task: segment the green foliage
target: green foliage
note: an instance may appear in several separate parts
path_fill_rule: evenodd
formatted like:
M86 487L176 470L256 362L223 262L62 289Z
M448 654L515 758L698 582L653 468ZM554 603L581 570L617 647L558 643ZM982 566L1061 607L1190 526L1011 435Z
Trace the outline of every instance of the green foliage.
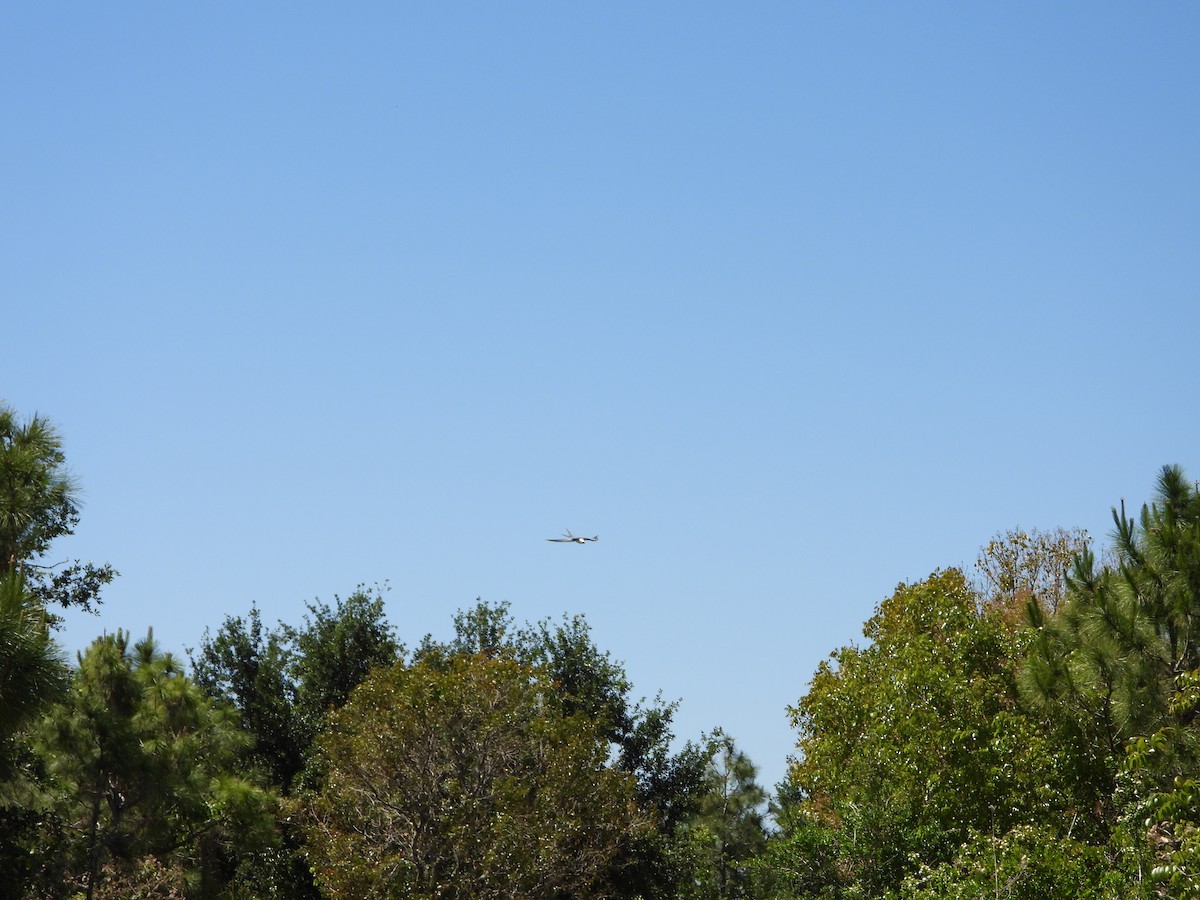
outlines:
M36 796L42 769L28 748L23 731L49 704L65 695L69 675L60 650L50 637L44 607L26 591L20 572L10 571L0 576L0 872L5 873L0 889L0 898L14 895L47 863L53 847Z
M437 661L377 670L355 691L348 705L333 713L319 743L325 758L327 776L311 807L307 827L310 855L320 886L331 897L545 898L610 896L627 847L647 831L649 824L636 808L630 777L608 764L608 745L596 721L582 715L564 715L556 704L545 702L555 689L540 672L512 658L459 654Z
M819 897L847 896L856 887L844 862L851 857L855 834L848 841L844 832L821 821L805 810L798 796L793 796L794 786L786 782L779 787L779 803L772 808L779 828L768 837L764 850L751 862L752 878L760 896L770 898Z
M901 585L863 629L869 646L841 648L817 669L807 695L790 712L801 736L791 778L801 809L790 836L793 842L816 844L835 851L838 885L858 884L871 897L896 888L917 863L934 865L947 861L971 831L1002 831L1031 817L1063 816L1072 798L1060 790L1059 761L1040 724L1018 707L1014 670L1023 639L1000 616L980 614L976 596L958 570L947 570L914 585Z
M345 703L349 695L374 667L393 665L403 653L384 614L382 593L360 587L346 599L336 597L334 606L318 601L308 604L302 628L285 625L266 631L256 607L245 617L228 617L215 635L205 632L198 653L190 654L195 680L210 696L238 710L242 728L255 738L248 758L276 785L287 791L308 763L308 750L327 713Z
M571 715L578 712L605 723L611 740L618 743L634 727L637 711L630 706L629 697L632 687L621 664L614 660L609 653L598 649L591 638L590 627L583 616L575 615L555 624L545 620L519 630L513 643L518 657L529 664L541 667L551 674L564 714Z
M61 438L49 421L36 415L22 424L10 408L0 404L0 572L17 571L24 575L28 591L43 604L53 603L90 609L99 601L99 591L117 575L110 565L98 566L77 561L56 572L58 564L44 565L44 558L56 538L72 534L79 521L79 512L75 488L67 476Z
M56 432L38 416L24 424L0 406L0 897L174 898L353 898L531 898L923 900L1200 897L1200 490L1175 466L1161 470L1155 500L1134 520L1114 510L1115 548L1099 565L1082 531L1004 531L981 550L974 587L954 569L897 588L864 626L864 643L832 652L789 715L799 734L796 759L772 809L778 829L768 833L754 767L723 732L677 747L672 729L677 704L634 699L624 665L597 647L583 615L516 626L507 605L478 603L454 616L454 638L445 644L426 636L407 666L377 588L309 606L301 626L264 627L258 610L226 620L192 658L194 682L148 638L132 646L123 631L92 643L69 678L47 627L46 601L91 607L111 568L45 566L49 546L76 526L79 516Z
M584 616L565 617L557 623L547 619L517 629L507 603L490 604L479 601L471 609L459 612L454 618L455 638L443 644L426 635L414 656L414 662L437 667L459 657L478 654L491 658L513 659L545 672L554 689L545 696L565 716L584 715L594 722L608 741L619 767L633 777L638 806L655 825L654 832L640 835L636 845L628 847L619 896L651 898L673 897L696 876L690 856L679 849L682 825L697 813L707 789L706 773L710 754L704 747L690 741L674 751L672 724L677 704L664 702L659 696L650 704L632 700L632 687L621 664L596 646Z
M0 874L0 898L24 898L43 873L56 870L58 857L66 839L64 823L50 811L46 798L47 777L44 758L39 755L24 741L15 743L7 763L7 778L0 783Z
M683 821L697 812L707 786L708 750L689 740L677 752L672 749L674 735L672 728L677 703L666 703L658 696L651 704L633 702L632 687L621 664L595 646L584 616L565 617L558 624L545 620L519 631L512 647L516 657L527 664L545 669L557 690L553 695L565 715L583 714L596 721L615 748L620 767L633 776L639 801L646 810L652 810L663 834L670 836Z
M239 712L241 728L253 739L243 752L243 761L286 795L294 793L302 783L315 784L321 777L310 749L330 710L342 706L353 689L377 666L391 666L402 653L385 618L381 591L360 587L346 599L336 598L333 606L318 601L308 604L303 626L265 629L256 607L245 617L228 617L215 635L205 634L198 652L191 655L196 682L218 702ZM303 860L304 839L292 816L280 820L281 844L244 853L238 877L254 897L304 898L317 896L309 868Z
M1116 752L1125 738L1152 731L1166 721L1172 682L1180 673L1200 667L1200 497L1178 467L1165 467L1159 475L1156 502L1141 509L1140 525L1113 510L1116 565L1098 568L1091 553L1081 554L1068 581L1068 601L1062 615L1044 623L1045 638L1031 662L1026 683L1031 697L1045 703L1065 706L1078 717L1098 720L1096 736Z
M283 632L291 640L293 649L293 676L297 687L296 700L298 709L310 730L315 731L326 713L343 705L354 688L376 667L389 666L399 660L403 651L386 619L381 588L371 590L361 585L345 601L337 596L333 607L319 601L308 604L303 627L296 629L285 626Z
M664 702L660 696L647 706L631 699L632 687L621 664L595 645L585 616L564 616L561 622L546 620L516 628L507 603L491 605L478 600L475 606L454 616L455 639L443 644L426 635L414 656L414 661L438 666L458 656L478 654L515 659L546 672L555 688L546 699L558 704L565 715L583 714L598 722L612 744L622 767L634 776L642 806L653 808L660 824L668 833L696 811L705 788L708 753L700 746L688 741L679 752L672 752L672 724L677 704Z
M1135 738L1128 743L1125 770L1135 779L1143 800L1138 809L1156 856L1151 878L1168 889L1172 897L1187 900L1200 899L1200 768L1197 764L1197 751L1200 735L1194 721L1194 712L1200 705L1200 670L1190 670L1177 676L1170 710L1178 719L1148 736Z
M654 898L675 896L696 877L690 858L679 850L683 827L698 811L708 788L707 773L710 751L691 740L674 750L673 720L678 705L657 697L651 703L633 701L632 688L622 665L596 646L585 618L577 615L556 623L546 620L516 631L510 650L518 660L546 671L556 690L549 696L565 716L585 715L609 742L619 768L632 776L638 806L656 828L640 835L636 843L627 848L619 896Z
M445 650L453 655L472 654L479 653L490 656L513 651L515 647L512 636L514 621L509 613L510 603L487 604L478 599L472 608L457 611L453 618L455 637Z
M265 632L257 608L252 608L246 619L228 616L214 637L205 632L199 654L192 657L193 679L208 695L226 703L238 711L240 726L255 738L247 753L249 762L264 773L270 782L286 790L305 764L306 734L301 726L296 708L296 686L292 679L293 650L278 631Z
M19 730L39 713L45 705L61 696L67 685L67 670L61 652L50 636L44 607L26 589L23 576L14 570L0 575L0 783L6 778L16 749L13 741Z
M757 769L746 755L736 747L732 736L718 732L710 740L706 782L698 813L687 822L685 829L693 839L696 877L689 895L699 900L751 897L751 862L765 848L764 812L767 798L766 793L756 781Z
M999 838L975 833L958 851L952 861L936 867L925 867L905 880L900 895L903 900L1137 900L1156 896L1140 875L1136 864L1126 867L1115 865L1105 848L1087 844L1031 826L1018 826Z
M274 842L272 795L234 773L245 739L230 713L215 706L183 672L171 655L158 653L150 635L131 649L125 632L97 639L79 658L79 667L66 699L51 710L41 730L41 749L50 772L48 810L67 826L57 869L43 873L45 881L85 890L89 896L127 896L160 879L191 896L214 896L228 880L238 853Z
M1083 765L1080 778L1093 784L1106 826L1115 822L1122 810L1105 799L1112 794L1128 740L1149 735L1172 735L1179 772L1197 770L1194 724L1200 705L1195 698L1180 703L1179 678L1200 667L1200 496L1178 467L1167 466L1159 474L1155 502L1142 508L1139 524L1114 508L1114 564L1100 567L1090 551L1080 554L1068 579L1067 599L1057 615L1047 618L1036 607L1029 610L1038 635L1021 676L1023 695L1055 719L1060 743L1075 746Z

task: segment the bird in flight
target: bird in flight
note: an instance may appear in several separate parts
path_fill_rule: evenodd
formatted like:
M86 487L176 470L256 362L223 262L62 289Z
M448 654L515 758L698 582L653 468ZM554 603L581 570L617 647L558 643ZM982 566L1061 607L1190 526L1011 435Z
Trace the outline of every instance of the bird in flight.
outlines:
M562 537L547 539L546 540L552 542L569 542L581 544L588 542L593 542L598 541L598 536L588 537L575 536L567 529Z

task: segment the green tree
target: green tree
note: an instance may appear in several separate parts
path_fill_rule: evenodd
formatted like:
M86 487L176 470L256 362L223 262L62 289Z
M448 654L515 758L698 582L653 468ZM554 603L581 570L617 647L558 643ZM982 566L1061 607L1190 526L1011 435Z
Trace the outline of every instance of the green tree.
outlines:
M283 624L273 629L265 628L256 607L245 617L228 617L214 636L206 631L198 652L190 653L196 682L215 700L240 712L241 727L253 740L243 753L247 765L263 773L269 782L290 798L303 785L316 786L321 774L313 764L312 744L330 710L342 706L353 688L375 667L392 665L403 654L384 615L381 590L368 590L361 585L346 600L336 597L333 606L317 600L307 605L307 613L300 628ZM277 897L296 900L317 895L304 854L304 836L289 814L280 823L281 845L260 850L245 860L241 875L256 897Z
M756 781L757 769L747 756L737 748L731 736L718 731L710 741L710 757L706 774L706 789L697 814L687 823L687 830L700 837L698 844L699 877L695 881L694 897L724 900L751 896L751 863L765 849L766 839L764 816L767 794Z
M237 709L240 726L254 738L246 751L251 764L265 773L270 782L286 791L304 766L309 734L302 726L296 706L296 685L293 679L294 650L280 629L265 631L258 608L252 607L247 618L229 616L214 636L205 631L198 654L191 654L193 679L209 696Z
M608 745L595 720L583 715L563 715L556 704L544 702L555 690L542 673L510 657L460 654L407 666L375 670L331 718L319 740L328 773L312 804L308 824L309 853L321 887L330 897L489 898L580 898L612 896L623 847L650 827L635 805L631 779L608 762Z
M1081 566L1073 583L1071 619L1047 625L1056 640L1050 647L1062 654L1056 659L1038 658L1039 665L1056 664L1077 679L1070 690L1038 693L1069 707L1079 704L1095 711L1105 724L1102 737L1126 738L1121 772L1135 780L1135 800L1125 817L1148 827L1144 833L1156 850L1155 883L1173 898L1200 898L1200 715L1200 558L1200 492L1179 467L1167 466L1159 474L1155 502L1142 508L1138 524L1114 510L1116 564L1096 573Z
M697 811L705 789L709 755L703 746L689 741L677 752L672 751L674 717L678 704L657 697L651 702L633 700L633 688L621 663L595 645L585 616L564 616L560 622L547 619L517 628L507 603L491 604L479 600L471 609L459 611L454 618L455 638L444 644L427 635L414 655L414 661L434 664L462 655L508 656L546 671L556 689L550 696L568 716L580 712L600 722L623 768L635 777L640 801L647 807L654 807L657 819L668 832Z
M10 570L0 576L0 782L8 777L14 748L13 741L21 729L41 712L46 704L61 696L67 686L67 669L61 651L51 638L44 607L27 591L22 574Z
M904 900L1088 900L1149 900L1157 896L1146 879L1139 878L1136 865L1127 868L1114 864L1114 848L1089 844L1030 825L1021 825L1000 836L976 834L957 851L952 861L936 867L925 867L905 880L899 896Z
M391 666L401 658L404 648L396 641L393 628L386 620L382 589L360 586L345 599L335 596L333 606L318 601L308 604L303 626L299 628L283 627L283 632L293 643L293 676L297 686L296 700L298 709L311 733L315 733L327 712L344 705L353 689L375 668Z
M142 890L177 891L196 897L215 897L233 878L239 854L274 841L273 796L235 772L244 739L233 714L215 706L184 673L171 655L159 653L150 635L131 649L125 632L98 638L79 658L79 667L68 695L46 718L40 739L50 773L51 809L66 826L66 840L57 868L44 873L44 881L93 897L125 897Z
M1084 763L1080 778L1091 783L1105 826L1115 824L1122 811L1111 800L1129 739L1175 728L1182 739L1200 712L1200 705L1175 702L1179 677L1200 667L1200 496L1179 467L1167 466L1159 474L1154 503L1143 506L1137 522L1114 509L1113 562L1100 566L1092 552L1081 552L1068 579L1066 601L1053 617L1031 604L1029 612L1037 637L1020 677L1024 695L1058 724L1060 742L1074 746ZM1195 744L1180 739L1178 754ZM1196 765L1194 750L1190 760L1179 764Z
M768 836L765 847L752 862L752 876L759 896L773 898L819 897L838 896L842 884L849 880L844 863L845 855L836 821L831 821L828 810L812 809L800 788L789 778L778 784L769 809L777 827Z
M28 591L42 603L91 609L98 602L101 589L117 575L110 565L98 566L76 560L62 569L46 561L46 555L55 539L73 534L79 520L77 492L66 472L61 436L47 419L35 415L22 424L10 407L0 404L0 571L15 571L24 574Z
M528 663L545 669L551 676L557 689L556 694L565 714L583 713L606 724L606 732L612 741L619 744L635 726L639 711L630 702L632 687L623 667L609 652L600 650L592 639L590 626L583 615L565 616L559 623L546 619L518 630L514 642L517 656Z
M831 894L851 886L871 897L894 891L917 864L936 865L947 861L972 832L1004 833L1020 822L1067 816L1074 800L1060 773L1063 762L1044 736L1042 723L1019 707L1015 671L1026 633L1013 630L1002 616L980 613L978 599L960 571L951 568L912 585L901 585L863 629L869 646L841 648L817 669L808 692L791 711L793 725L799 729L798 756L791 770L792 798L800 807L787 815L791 848L810 846L836 861L819 869L836 881L813 887ZM781 845L777 859L788 855Z
M54 842L43 826L43 815L36 798L40 770L30 752L24 731L48 705L65 694L69 675L61 652L50 636L45 608L26 591L21 574L10 570L0 577L0 872L6 873L0 881L0 897L19 896L31 878L53 852Z
M1175 900L1195 900L1200 897L1200 774L1196 762L1200 733L1194 722L1194 711L1200 704L1200 670L1191 670L1177 677L1171 711L1177 718L1150 735L1133 738L1128 744L1124 769L1135 781L1138 802L1130 812L1130 819L1149 825L1146 835L1156 852L1152 876L1156 883L1166 888Z
M702 744L687 741L679 751L671 749L675 736L672 727L678 702L665 703L660 696L650 703L633 701L633 688L621 663L595 645L585 616L564 616L560 622L545 620L518 630L513 645L516 658L547 671L557 689L555 695L565 715L582 713L598 721L615 748L620 766L634 776L642 806L652 810L666 835L698 811L708 788L709 750Z
M404 653L385 617L381 590L370 591L361 586L344 600L337 596L333 606L318 600L308 604L303 625L265 629L258 609L253 607L246 618L229 616L214 636L206 631L197 652L189 651L195 680L215 699L239 711L241 727L255 739L249 757L267 773L272 783L288 791L307 763L309 748L327 713L343 705L351 692L373 668L393 665Z
M706 790L707 750L700 744L688 740L676 751L672 724L678 703L664 702L660 695L650 702L636 700L622 664L596 646L584 615L564 616L560 621L544 620L517 628L506 603L490 604L481 601L454 616L455 638L443 644L426 635L414 659L434 666L463 655L505 656L545 671L555 689L546 696L565 715L586 714L606 737L619 767L633 777L638 806L656 827L623 849L626 856L621 862L620 897L673 898L694 875L694 857L681 846L691 841L682 831L685 823L698 811Z

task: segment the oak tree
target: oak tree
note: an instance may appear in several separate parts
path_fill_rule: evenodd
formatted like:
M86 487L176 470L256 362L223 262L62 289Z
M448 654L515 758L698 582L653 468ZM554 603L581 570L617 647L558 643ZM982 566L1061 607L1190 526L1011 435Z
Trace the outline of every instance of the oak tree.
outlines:
M566 715L550 699L555 689L544 674L510 657L458 654L446 659L375 670L330 719L318 741L326 774L306 821L309 854L319 886L333 898L405 897L414 898L579 898L611 896L626 846L651 827L636 805L631 778L609 763L607 742L596 720L584 715Z

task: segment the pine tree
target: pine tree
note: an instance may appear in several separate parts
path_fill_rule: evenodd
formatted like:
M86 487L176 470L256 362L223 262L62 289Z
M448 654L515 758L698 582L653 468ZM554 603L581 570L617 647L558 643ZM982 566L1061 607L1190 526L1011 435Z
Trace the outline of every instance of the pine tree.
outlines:
M748 864L765 848L764 811L767 794L756 781L757 769L746 754L737 748L732 737L717 731L711 742L712 755L707 769L706 790L699 813L689 824L689 828L702 830L708 840L704 861L703 896L723 899L748 896L749 880Z
M238 756L246 738L235 726L235 714L212 705L172 656L158 651L151 634L131 647L127 633L99 637L79 658L79 667L67 697L45 718L40 745L50 772L54 811L66 827L66 841L56 871L45 872L45 881L69 886L89 898L126 895L151 885L178 891L188 885L189 896L217 896L239 854L274 841L273 797L235 772Z
M44 608L26 589L24 579L19 572L10 571L0 576L0 781L5 775L6 745L22 727L34 718L46 704L60 697L67 685L67 671L61 651L51 638Z
M1129 737L1151 733L1175 720L1196 718L1196 708L1172 713L1172 698L1178 677L1200 666L1200 495L1178 466L1165 466L1158 477L1155 501L1142 507L1138 522L1114 508L1114 564L1101 567L1089 550L1080 554L1068 579L1066 603L1052 618L1031 604L1028 615L1040 634L1021 679L1026 696L1067 722L1077 723L1079 738L1089 744L1095 757L1117 758Z
M111 566L76 561L59 570L60 563L47 564L45 557L56 538L73 534L79 520L77 490L66 472L61 436L49 421L36 415L23 424L9 407L0 404L0 572L15 571L23 574L30 594L43 603L91 609L99 600L99 591L117 575Z

